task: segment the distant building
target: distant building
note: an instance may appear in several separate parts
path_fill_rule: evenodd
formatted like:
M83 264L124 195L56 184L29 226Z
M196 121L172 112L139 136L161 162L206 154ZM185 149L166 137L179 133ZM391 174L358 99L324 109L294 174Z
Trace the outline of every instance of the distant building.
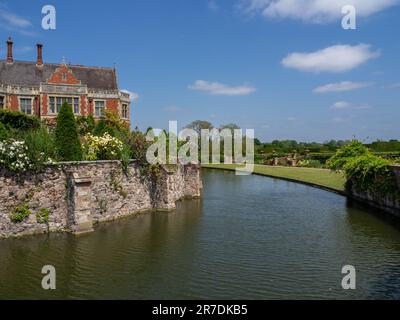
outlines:
M10 37L7 42L7 60L0 60L0 109L6 109L14 111L20 111L27 114L36 116L50 121L55 119L63 103L67 102L71 105L76 116L86 116L91 115L100 119L105 109L112 110L119 114L122 119L130 122L130 95L119 90L115 68L88 67L80 65L70 65L66 63L56 64L48 64L43 62L42 51L43 45L37 44L37 62L13 61L13 43Z

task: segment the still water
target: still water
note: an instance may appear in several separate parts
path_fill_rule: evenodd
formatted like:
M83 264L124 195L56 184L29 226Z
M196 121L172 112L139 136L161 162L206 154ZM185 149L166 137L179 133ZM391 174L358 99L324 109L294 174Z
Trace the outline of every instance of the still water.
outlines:
M96 233L77 238L68 234L55 234L0 241L0 299L118 299L319 299L375 299L400 299L400 230L396 221L388 221L373 213L346 203L346 199L335 194L305 186L259 176L239 177L231 173L204 170L204 199L180 202L176 212L147 214L97 226ZM44 265L54 265L57 271L57 290L48 292L41 289L41 270ZM357 290L346 291L341 288L342 277L341 270L344 265L354 265L357 271Z

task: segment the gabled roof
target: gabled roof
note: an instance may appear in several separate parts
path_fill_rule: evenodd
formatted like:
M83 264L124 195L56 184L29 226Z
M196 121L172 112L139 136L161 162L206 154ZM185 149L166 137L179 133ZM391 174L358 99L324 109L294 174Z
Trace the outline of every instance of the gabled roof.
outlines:
M0 84L9 85L33 87L39 87L41 83L46 83L61 64L45 64L39 68L35 62L29 62L15 61L11 64L9 64L4 60L0 62ZM90 89L109 90L118 90L116 71L111 68L107 68L89 67L77 65L66 65L73 72L74 76Z

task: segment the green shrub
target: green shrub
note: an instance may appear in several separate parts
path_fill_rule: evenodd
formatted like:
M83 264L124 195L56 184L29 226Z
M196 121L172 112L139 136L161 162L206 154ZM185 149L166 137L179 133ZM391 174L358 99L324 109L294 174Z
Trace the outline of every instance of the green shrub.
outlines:
M48 209L44 208L43 207L40 211L36 213L36 219L38 223L43 224L48 224L49 220L49 217L50 213Z
M57 154L62 160L67 161L82 161L82 149L77 130L77 126L75 118L72 109L72 107L67 104L69 103L64 103L57 118L57 124L55 132L55 143Z
M26 114L19 112L13 112L6 110L0 110L0 122L6 126L6 127L20 130L24 130L35 129L39 128L41 123L39 119L35 117L26 115Z
M92 133L96 125L94 119L92 115L87 116L89 117L81 116L77 117L76 121L79 135L83 136L89 133Z
M97 136L102 136L107 133L112 136L114 137L116 133L116 132L115 128L108 124L107 123L104 119L102 119L98 121L93 131L93 134Z
M22 172L33 169L33 164L29 158L28 149L24 141L18 140L9 139L11 140L0 141L0 166L9 170L17 173Z
M391 166L393 162L378 156L374 154L358 141L353 141L352 143L337 151L336 153L328 162L329 167L334 170L343 170L347 179L346 189L350 192L354 189L358 192L369 192L381 198L389 197L393 199L400 199L400 192L398 188L395 175Z
M9 130L5 127L5 125L0 122L0 141L2 141L6 140L10 138L10 134Z
M31 213L31 212L28 205L26 204L16 207L14 210L11 217L11 221L14 223L20 223L24 221Z
M323 164L318 160L308 159L303 160L299 161L298 165L299 167L314 168L322 168L323 166Z
M55 134L49 131L49 129L43 125L39 129L27 131L22 133L18 134L19 139L24 141L27 148L27 153L30 160L32 164L34 170L40 170L45 163L51 163L57 160L56 148L55 143Z
M351 143L345 146L340 149L327 161L327 165L330 169L335 170L339 170L343 169L347 162L348 161L356 157L370 154L370 152L367 147L366 147L360 142L354 139Z
M83 148L85 154L85 158L92 161L99 160L118 160L122 159L122 154L124 150L124 144L118 139L106 133L102 136L94 136L90 134L84 137L84 141Z
M394 173L390 166L392 164L390 161L377 156L372 153L352 158L347 161L344 167L345 174L348 180L348 188L355 186L356 191L363 192L368 192L368 191L383 197L390 196L397 196L399 192L397 185L396 178Z

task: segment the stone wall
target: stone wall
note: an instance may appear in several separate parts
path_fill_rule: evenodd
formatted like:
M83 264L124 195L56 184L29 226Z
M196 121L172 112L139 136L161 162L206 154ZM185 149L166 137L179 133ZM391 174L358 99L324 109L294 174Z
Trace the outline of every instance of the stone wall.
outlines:
M0 171L0 238L42 233L56 231L68 231L78 234L92 231L95 223L112 220L138 213L153 210L174 210L178 199L200 197L202 185L199 166L163 166L160 175L155 181L142 174L139 165L133 161L125 174L119 161L101 161L95 162L65 163L47 167L41 174L25 174L17 175L4 171ZM23 222L15 223L11 219L17 208L23 206L29 208L30 214ZM48 223L40 224L36 214L46 209L49 213Z
M353 186L352 188L350 197L365 203L367 203L372 206L387 212L393 215L400 217L400 200L392 197L388 197L384 198L371 192L361 192L357 191ZM397 182L397 186L400 193L400 166L393 166L392 168L395 174Z

